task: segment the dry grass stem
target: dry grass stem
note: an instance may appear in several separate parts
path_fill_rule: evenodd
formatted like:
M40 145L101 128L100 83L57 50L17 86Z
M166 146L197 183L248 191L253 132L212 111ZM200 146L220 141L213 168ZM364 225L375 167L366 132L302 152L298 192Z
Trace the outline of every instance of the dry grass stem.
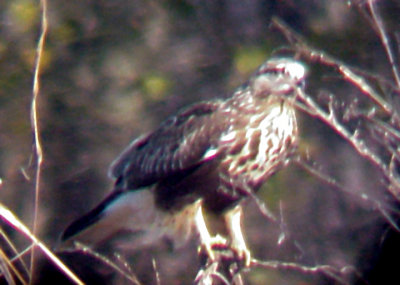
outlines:
M40 194L40 183L41 173L43 158L43 153L41 144L37 109L38 99L40 91L40 66L44 50L44 46L47 33L48 24L47 19L47 0L41 0L40 2L42 10L41 27L41 32L36 51L36 56L34 72L33 87L33 94L31 106L31 123L34 136L34 141L33 148L35 153L36 159L35 188L34 210L33 217L33 234L37 236L38 228L39 202ZM34 255L35 247L33 247L31 254L31 266L30 271L31 275L30 278L32 281L32 274L34 274L35 254Z
M57 256L43 243L39 240L36 237L11 211L4 206L5 205L0 204L0 217L6 221L10 225L13 227L19 232L26 236L34 245L39 247L48 258L69 278L76 284L84 284Z

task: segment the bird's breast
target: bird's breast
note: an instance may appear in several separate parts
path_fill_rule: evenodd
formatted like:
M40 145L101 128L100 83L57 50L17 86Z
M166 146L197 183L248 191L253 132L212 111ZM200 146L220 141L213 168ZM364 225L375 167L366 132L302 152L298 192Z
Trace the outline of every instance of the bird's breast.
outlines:
M286 103L279 103L265 108L256 108L257 112L244 116L236 121L230 128L221 138L221 144L228 145L226 155L221 163L223 186L225 191L230 192L244 185L255 191L270 176L287 163L288 158L296 147L297 141L297 126L294 108Z

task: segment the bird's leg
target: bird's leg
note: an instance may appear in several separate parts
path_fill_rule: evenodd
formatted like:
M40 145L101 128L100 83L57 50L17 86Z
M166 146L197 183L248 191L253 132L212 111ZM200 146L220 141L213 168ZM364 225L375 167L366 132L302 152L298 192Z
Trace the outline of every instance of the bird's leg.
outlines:
M200 239L201 247L205 249L207 254L209 258L213 261L215 260L215 255L213 251L213 246L216 245L226 245L227 243L226 239L225 239L219 235L212 237L209 232L206 225L203 215L202 210L201 200L200 200L196 202L195 224L200 236Z
M225 215L225 220L228 231L231 238L231 247L236 253L240 259L244 260L245 265L246 267L250 266L251 259L251 255L250 251L247 247L242 233L241 227L241 223L242 209L240 205L238 205L229 211Z

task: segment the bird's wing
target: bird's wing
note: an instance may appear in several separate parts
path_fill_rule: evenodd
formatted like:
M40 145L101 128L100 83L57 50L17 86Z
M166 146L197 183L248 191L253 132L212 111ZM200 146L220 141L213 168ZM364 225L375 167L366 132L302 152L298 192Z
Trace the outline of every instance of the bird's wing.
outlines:
M216 112L221 104L220 100L211 102L203 102L192 106L184 110L176 116L169 119L162 124L153 132L139 138L131 143L113 163L110 168L110 175L117 180L117 185L120 184L126 189L134 189L150 185L171 176L187 173L202 163L216 158L219 154L216 147L220 135L226 128L225 119Z

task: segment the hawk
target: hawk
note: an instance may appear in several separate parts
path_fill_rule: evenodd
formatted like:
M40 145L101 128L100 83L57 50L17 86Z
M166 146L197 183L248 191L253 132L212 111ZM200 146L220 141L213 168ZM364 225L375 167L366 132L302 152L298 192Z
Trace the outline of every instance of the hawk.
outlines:
M296 149L298 134L294 104L298 88L303 88L307 69L299 62L290 58L271 58L262 65L245 84L238 88L230 98L197 103L181 111L175 116L169 118L153 131L134 140L111 165L109 174L115 181L115 185L111 193L96 207L88 213L74 222L63 233L61 239L65 242L79 241L86 244L97 244L117 235L121 232L129 232L132 238L126 246L139 247L152 244L165 237L178 246L184 244L195 230L199 237L201 247L212 261L214 257L213 245L222 243L229 247L246 265L250 265L250 252L247 247L241 229L241 201L259 189L269 177L288 163L291 155ZM203 210L209 211L224 218L229 239L223 238L219 235L211 237L203 216Z

